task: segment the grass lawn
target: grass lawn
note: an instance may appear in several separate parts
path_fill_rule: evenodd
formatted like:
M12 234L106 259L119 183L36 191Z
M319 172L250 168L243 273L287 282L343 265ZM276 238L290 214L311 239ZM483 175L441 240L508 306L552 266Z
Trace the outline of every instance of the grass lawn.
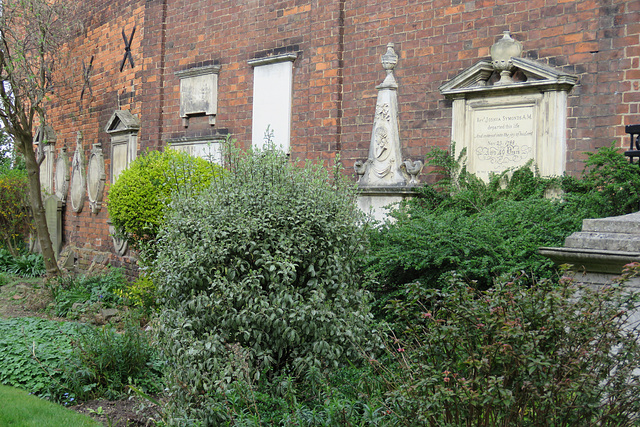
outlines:
M0 426L7 427L56 427L63 426L67 427L86 426L101 426L101 424L84 415L72 411L66 408L30 395L25 391L10 387L0 385Z

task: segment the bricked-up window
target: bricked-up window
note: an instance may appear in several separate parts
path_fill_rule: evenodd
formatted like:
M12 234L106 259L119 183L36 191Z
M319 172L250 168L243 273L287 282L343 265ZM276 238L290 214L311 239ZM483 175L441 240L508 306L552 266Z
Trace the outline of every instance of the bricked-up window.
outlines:
M269 133L271 139L277 147L288 153L290 146L292 111L293 63L298 55L292 53L281 55L276 55L249 61L250 65L254 67L253 107L252 128L252 147L262 149L267 139L264 134Z

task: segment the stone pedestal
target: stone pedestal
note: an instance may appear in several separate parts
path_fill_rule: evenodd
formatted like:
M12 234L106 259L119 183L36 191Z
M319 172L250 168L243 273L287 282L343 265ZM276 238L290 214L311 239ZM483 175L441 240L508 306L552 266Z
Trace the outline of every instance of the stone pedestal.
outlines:
M558 264L571 264L573 269L576 273L576 278L579 282L597 285L608 283L615 277L621 274L625 265L634 262L640 262L640 211L627 215L597 219L584 219L582 231L574 233L566 238L564 247L557 248L549 247L541 247L538 252L548 257ZM635 279L627 283L627 286L640 289L640 279Z

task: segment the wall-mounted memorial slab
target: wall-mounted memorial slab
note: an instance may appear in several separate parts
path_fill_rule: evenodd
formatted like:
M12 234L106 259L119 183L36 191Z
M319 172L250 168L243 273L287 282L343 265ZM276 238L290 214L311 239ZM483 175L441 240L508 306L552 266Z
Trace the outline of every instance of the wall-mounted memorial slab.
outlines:
M103 195L106 178L104 160L101 144L94 144L89 158L87 172L87 191L89 198L90 206L92 213L98 213L102 206Z
M205 136L201 137L185 138L167 140L167 142L173 150L186 152L193 156L205 159L217 164L222 165L222 161L223 145L226 140L226 135L217 135Z
M577 77L554 69L538 62L513 56L501 58L500 54L507 55L520 54L515 42L508 33L492 48L492 61L482 60L440 87L441 93L453 101L452 128L452 142L456 149L456 158L465 148L467 169L487 181L489 175L525 165L531 159L543 176L559 176L565 172L566 156L567 94L577 82Z
M67 153L66 147L61 147L55 165L55 194L63 204L66 203L66 199L69 188L70 176L69 168L71 167Z
M74 212L80 213L84 206L86 186L85 165L85 159L84 150L82 142L82 133L78 130L76 142L76 147L72 162L71 183L71 188L70 195L72 208Z
M137 152L137 135L140 128L140 120L127 110L115 110L104 129L111 136L111 170L110 179L111 183L115 182L120 173L136 158Z
M208 66L192 68L174 73L180 78L180 115L182 118L184 128L188 126L190 116L203 115L208 116L210 125L215 125L216 121L218 89L218 76L220 69L220 65L212 65Z
M44 202L45 214L48 228L55 255L57 256L60 252L62 247L62 240L63 236L62 229L62 211L63 203L56 195L52 195L45 198Z

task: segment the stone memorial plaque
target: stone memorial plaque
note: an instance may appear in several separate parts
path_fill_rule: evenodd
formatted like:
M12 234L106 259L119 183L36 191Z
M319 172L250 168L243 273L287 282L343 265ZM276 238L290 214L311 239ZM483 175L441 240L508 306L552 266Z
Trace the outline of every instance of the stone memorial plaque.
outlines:
M82 144L82 137L80 132L78 132L76 147L72 163L71 184L71 190L70 194L72 209L79 214L82 211L85 199L86 183L86 179L84 170L85 168L85 163L84 150Z
M120 144L113 143L112 148L112 182L115 182L118 177L122 171L126 169L128 165L128 146L126 142Z
M577 77L533 60L520 57L523 51L523 45L512 37L506 30L503 37L491 47L491 61L482 60L440 86L440 92L452 101L452 118L451 141L455 146L457 159L462 149L466 150L467 170L486 180L492 172L497 174L523 166L531 159L541 176L561 176L565 171L567 150L566 141L568 93L577 82Z
M535 109L533 105L511 106L504 108L482 108L472 109L470 116L472 126L473 126L469 157L477 175L486 180L491 173L499 173L507 169L521 167L534 157L536 140Z
M103 194L106 178L104 160L104 158L100 144L94 144L88 163L87 176L87 191L89 198L90 205L92 213L98 213L102 205Z
M180 79L180 115L183 119L183 125L187 128L189 116L200 115L205 115L209 116L209 123L215 126L215 119L217 112L218 74L220 69L220 65L211 65L213 66L199 67L177 72L175 73Z

